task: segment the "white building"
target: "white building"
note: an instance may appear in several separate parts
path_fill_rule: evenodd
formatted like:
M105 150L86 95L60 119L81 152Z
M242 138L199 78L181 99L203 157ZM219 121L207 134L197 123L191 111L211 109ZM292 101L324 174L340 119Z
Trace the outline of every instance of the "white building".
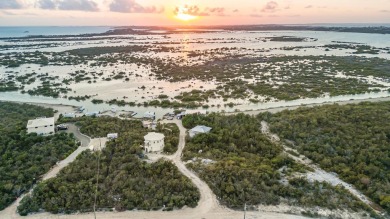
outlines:
M54 117L49 117L51 118L38 118L33 120L29 120L27 124L27 132L30 133L36 133L39 135L47 135L54 134L55 132L55 128L54 124L55 122Z
M73 113L64 113L63 116L65 118L74 118L77 116Z
M110 133L108 134L107 135L107 139L111 140L119 138L118 137L118 133Z
M194 129L189 130L189 134L191 138L198 134L203 133L209 133L212 128L205 126L197 126L193 128Z
M96 116L94 117L98 117L100 112L89 112L85 113L85 116L91 117Z
M147 111L148 112L145 112L143 117L146 119L150 119L154 120L155 118L155 112L151 112Z
M153 121L142 121L144 129L145 128L155 130L157 126L157 123Z
M151 132L144 136L144 148L146 153L155 152L159 152L163 150L164 146L164 140L165 136L164 135L160 133Z

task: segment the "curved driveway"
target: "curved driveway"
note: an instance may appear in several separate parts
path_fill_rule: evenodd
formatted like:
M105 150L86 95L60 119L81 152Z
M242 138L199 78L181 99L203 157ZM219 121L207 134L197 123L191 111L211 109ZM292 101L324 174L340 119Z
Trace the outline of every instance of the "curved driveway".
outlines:
M42 177L42 181L55 177L61 170L75 160L79 154L81 154L84 150L88 149L89 141L90 143L90 138L87 136L82 134L77 127L73 124L67 124L69 128L66 132L69 133L73 133L76 139L81 142L81 145L71 154L66 158L63 160L59 162ZM5 209L1 211L0 212L0 218L2 219L15 218L25 218L18 215L16 211L17 207L19 204L22 198L27 194L31 193L32 189L29 192L19 197L15 202Z

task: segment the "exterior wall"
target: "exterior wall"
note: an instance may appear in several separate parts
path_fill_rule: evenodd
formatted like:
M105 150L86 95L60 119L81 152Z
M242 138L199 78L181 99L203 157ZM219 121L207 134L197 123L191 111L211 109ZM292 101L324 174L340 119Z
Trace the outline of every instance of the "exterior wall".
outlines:
M195 135L200 134L198 132L194 131L189 131L189 135L192 139Z
M158 152L163 150L164 146L164 139L157 141L145 141L145 152L149 153L150 152Z
M30 133L37 133L39 135L48 135L53 134L55 133L55 129L54 125L48 125L45 127L46 126L34 127L28 128L27 132Z

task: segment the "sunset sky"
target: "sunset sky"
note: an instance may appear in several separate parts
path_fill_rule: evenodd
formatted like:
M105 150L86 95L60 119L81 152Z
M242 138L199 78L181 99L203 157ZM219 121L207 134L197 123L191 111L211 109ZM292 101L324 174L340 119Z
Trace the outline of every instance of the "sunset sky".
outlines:
M390 0L270 0L153 0L0 0L0 26L29 26L52 25L99 25L103 26L124 25L214 25L261 24L294 24L317 23L390 23Z

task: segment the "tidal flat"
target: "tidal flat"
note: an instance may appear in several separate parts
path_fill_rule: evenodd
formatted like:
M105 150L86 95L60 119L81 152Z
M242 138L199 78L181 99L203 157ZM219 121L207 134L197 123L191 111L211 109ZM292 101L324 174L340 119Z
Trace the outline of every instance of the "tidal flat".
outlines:
M52 103L61 103L77 105L113 105L140 108L201 108L213 111L227 111L251 109L260 109L265 105L292 102L313 103L319 100L343 99L382 97L390 96L390 43L385 34L353 33L342 33L333 31L285 30L270 30L266 31L248 30L219 30L187 31L181 30L157 31L151 30L109 31L105 34L89 34L70 36L51 36L9 37L0 39L0 99L21 101L25 98L40 102L50 99Z

